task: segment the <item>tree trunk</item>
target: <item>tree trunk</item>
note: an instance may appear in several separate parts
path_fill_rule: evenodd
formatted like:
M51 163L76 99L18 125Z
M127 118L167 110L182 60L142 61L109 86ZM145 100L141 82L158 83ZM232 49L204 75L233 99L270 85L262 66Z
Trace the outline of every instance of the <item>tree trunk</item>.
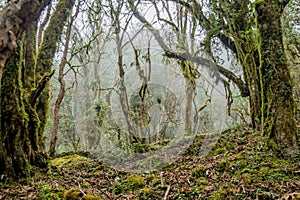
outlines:
M25 35L29 35L19 42L19 47L15 53L11 56L6 65L1 82L1 97L0 128L1 134L0 141L2 145L0 147L0 162L4 164L0 168L0 174L5 174L8 179L17 179L30 176L30 166L33 165L43 167L47 166L46 155L44 152L44 138L38 136L39 121L38 116L34 107L34 103L39 96L40 92L49 79L48 75L44 77L38 89L37 89L29 90L31 79L34 75L23 69L29 66L26 65L26 59L29 59L28 65L30 62L30 56L25 52L30 48L32 40L28 38L33 35L29 33L34 30L34 25ZM27 93L30 90L31 93Z
M11 55L17 47L17 40L21 38L23 33L32 23L38 19L43 9L51 0L32 1L30 0L20 0L18 1L10 1L8 5L0 12L0 82L2 77L3 71L7 60Z
M264 134L268 137L270 141L274 141L284 154L299 154L299 147L297 143L297 130L295 118L296 104L293 98L292 83L286 59L284 53L281 23L280 21L284 6L279 0L266 0L256 5L256 9L258 14L258 21L261 40L261 70L263 90L261 94L262 104L262 129Z
M1 82L1 126L0 124L1 132L1 142L0 149L1 154L0 157L1 166L0 169L0 174L6 174L8 179L9 178L15 179L28 176L30 172L30 165L29 158L32 154L32 147L30 142L28 138L27 132L22 131L27 128L28 122L28 116L25 111L25 107L23 102L23 98L24 94L22 89L21 74L21 66L19 58L19 51L12 55L6 64Z
M37 79L41 79L44 75L51 72L53 63L53 58L57 49L57 45L59 41L66 22L69 15L76 0L60 0L57 5L55 10L50 19L49 24L44 33L44 38L42 42L41 47L39 50L37 61ZM37 102L36 107L38 114L40 122L39 131L39 137L43 137L43 134L45 127L48 115L49 107L49 100L50 96L49 83L47 83L42 93Z
M188 61L181 61L181 63L180 64L183 71L184 72L182 72L185 79L185 98L184 117L184 135L186 136L190 136L197 130L191 130L193 129L192 122L193 117L192 113L193 103L193 99L196 86L196 83L192 73L190 70L193 66L190 65L194 65Z
M1 88L0 92L1 96L0 110L1 123L0 128L1 134L0 141L2 145L0 147L0 163L1 161L0 173L5 175L10 179L17 179L30 176L30 166L34 165L43 167L47 166L46 155L44 152L44 141L43 132L39 132L42 124L40 123L45 117L38 115L37 110L42 113L44 108L36 106L36 101L44 98L40 98L43 91L49 83L49 79L54 74L47 69L51 68L53 56L56 50L56 44L60 35L54 37L48 36L51 42L46 41L41 50L39 61L37 68L45 70L36 77L35 72L35 30L36 32L35 22L30 21L33 25L26 33L23 39L19 41L19 47L5 66L3 76L1 82ZM21 34L25 28L29 27L29 22L24 21L25 25L18 21L14 23L14 27L17 27L17 34ZM30 19L34 19L30 14L38 15L31 10L30 3L24 0L19 2L27 2L25 12L19 13L22 17L27 11ZM54 22L55 26L60 25L63 29L62 22L66 17ZM17 36L9 40L13 43L22 36L16 35ZM61 34L56 27L52 27L55 34ZM65 17L68 8L64 8L61 11ZM7 47L1 43L0 45L2 49ZM4 62L2 54L0 54L1 57L0 62ZM8 26L8 30L11 35L14 30L10 30ZM31 7L35 8L36 4L32 3ZM0 26L0 31L3 29ZM8 50L13 51L13 48ZM47 33L45 37L47 40ZM64 5L70 5L67 3Z
M59 123L60 119L60 109L62 101L65 95L65 87L64 72L65 66L67 62L67 56L69 48L69 44L71 35L71 26L72 28L73 18L70 23L68 25L66 33L66 37L64 45L64 49L62 58L61 62L59 66L59 75L58 80L60 84L60 88L58 96L55 103L54 114L54 122L52 127L51 136L50 146L49 151L49 155L52 156L55 154L58 130Z

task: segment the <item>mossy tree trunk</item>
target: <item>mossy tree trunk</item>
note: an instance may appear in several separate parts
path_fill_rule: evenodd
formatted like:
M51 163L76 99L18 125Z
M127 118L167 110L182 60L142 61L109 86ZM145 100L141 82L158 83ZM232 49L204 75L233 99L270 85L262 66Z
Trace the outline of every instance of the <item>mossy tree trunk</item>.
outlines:
M271 144L277 143L277 147L285 154L299 151L296 137L297 133L295 118L295 103L292 92L292 83L288 68L288 65L284 54L283 41L281 22L281 17L284 7L289 1L270 0L258 1L252 3L249 1L238 1L230 2L224 1L214 1L214 11L220 20L221 25L220 30L229 32L234 42L227 42L232 40L219 32L221 42L236 55L242 65L244 78L249 90L249 98L251 117L253 128L261 130ZM255 11L251 8L255 5ZM226 22L222 20L226 17Z
M45 167L47 164L46 156L44 152L44 137L38 137L39 118L34 107L34 103L39 96L38 91L42 90L52 74L48 74L44 76L38 89L34 89L30 83L31 83L34 72L29 70L25 70L30 62L30 60L33 55L28 55L25 50L30 48L31 43L25 43L32 41L26 35L30 37L32 36L31 31L35 30L33 26L24 34L24 38L19 42L19 47L15 53L11 56L6 65L1 82L1 128L1 143L4 144L1 148L0 161L4 165L1 165L1 174L5 174L10 179L16 179L30 176L30 166L34 165L41 167ZM30 59L28 63L26 63L26 59Z
M60 88L57 99L56 100L54 108L54 122L52 128L51 134L51 138L49 152L50 156L52 156L55 154L58 135L58 131L60 118L60 112L61 104L65 95L66 91L66 86L64 78L65 74L64 73L65 67L67 63L67 58L70 42L72 27L75 18L78 14L79 10L77 6L76 14L75 16L71 18L70 22L68 24L66 32L66 36L65 40L63 53L61 63L60 61L59 69L58 80L60 84Z
M20 54L21 50L19 48L10 58L6 64L1 82L1 99L0 103L1 109L1 123L0 127L1 133L1 142L0 149L1 153L0 158L1 166L0 174L6 173L8 177L15 178L28 176L30 171L30 157L32 156L33 150L28 137L28 132L24 131L28 126L29 117L25 110L25 106L23 101L24 95L21 78L21 59L25 59Z
M0 80L1 80L4 68L6 66L6 62L17 47L17 40L21 38L23 33L40 15L43 9L52 0L42 0L38 1L24 0L20 0L18 1L10 1L6 7L0 12Z
M37 92L38 90L34 88L35 76L35 54L35 42L36 22L33 22L32 24L24 34L22 40L19 41L18 48L9 59L4 70L3 77L1 81L1 119L1 139L2 146L0 159L3 164L1 167L1 174L6 174L9 179L14 179L30 176L30 165L42 166L46 166L47 163L45 155L43 151L44 145L43 138L37 137L37 129L39 125L39 120L34 107L35 100L38 96ZM43 83L48 79L46 75L43 79ZM43 89L43 84L39 87Z
M252 30L255 25L251 16L251 12L249 5L249 1L235 1L234 3L226 1L221 1L221 3L219 4L215 2L214 7L216 13L220 19L222 21L225 16L227 22L223 22L219 23L221 24L220 30L225 30L232 35L232 39L222 33L219 33L218 37L223 44L234 53L241 64L245 83L248 88L247 95L241 95L244 96L249 96L250 114L252 125L252 127L256 129L260 129L262 116L261 107L261 92L262 88L260 79L259 68L259 60L258 43L257 39L256 32Z
M49 24L44 33L44 37L41 46L39 50L37 61L37 80L44 76L44 74L50 73L52 69L53 62L53 58L57 49L57 45L59 41L67 19L76 0L60 0L57 5L55 10L50 19ZM50 99L49 83L47 83L37 102L36 107L40 122L39 131L39 137L42 137L45 128L48 115L49 107L49 97Z
M258 21L261 40L261 53L262 57L261 64L262 83L263 87L262 96L262 109L263 115L262 124L263 132L270 140L274 140L280 149L286 154L299 153L299 148L297 142L297 130L295 118L296 104L293 97L292 82L284 52L283 40L281 22L281 16L283 12L284 6L282 2L278 0L266 0L256 4L256 10L258 14Z
M38 62L36 64L35 45L36 22L32 22L32 26L28 28L22 39L18 43L18 48L9 59L5 66L1 83L1 87L0 118L1 116L0 131L1 135L0 140L1 144L0 149L0 163L1 161L0 173L9 179L14 180L30 176L31 166L45 167L47 164L46 155L44 152L44 144L43 129L45 124L47 107L49 100L43 91L49 92L49 80L53 73L51 70L52 60L57 47L57 43L60 38L64 24L68 15L68 11L75 1L61 0L58 4L50 23L52 31L45 32L43 44L39 52ZM42 107L40 102L44 102L46 106ZM59 15L57 12L64 13Z

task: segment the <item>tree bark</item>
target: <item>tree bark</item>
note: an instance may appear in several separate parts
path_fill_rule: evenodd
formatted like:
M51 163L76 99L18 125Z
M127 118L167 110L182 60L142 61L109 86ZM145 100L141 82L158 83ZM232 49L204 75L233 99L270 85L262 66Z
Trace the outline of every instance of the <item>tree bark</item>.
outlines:
M23 102L23 98L24 94L22 89L21 72L21 68L19 56L19 51L11 56L6 65L1 82L1 109L0 113L1 117L1 123L0 127L1 132L0 159L1 164L0 167L0 174L6 174L8 179L15 179L19 177L25 177L29 175L29 168L30 164L29 159L33 152L31 145L29 142L27 132L23 131L27 127L29 119L27 114L25 111L25 106Z
M76 0L60 0L57 5L55 10L50 19L49 24L44 33L44 37L41 46L39 50L37 61L37 79L41 79L44 75L51 72L53 63L53 60L57 47L59 41L63 30L65 26L65 22L67 21L67 18L70 14L73 6ZM40 122L39 131L39 137L42 137L45 127L48 115L49 107L49 97L50 99L49 83L47 83L42 93L37 102L36 107L38 114Z
M5 145L0 145L0 162L3 163L0 168L0 174L10 179L17 179L30 176L32 165L43 167L47 165L46 155L44 152L44 137L40 127L45 124L46 117L42 115L38 115L37 111L41 112L40 108L47 110L46 107L41 108L35 104L42 99L47 99L42 96L49 83L49 80L54 73L51 69L52 61L56 48L57 43L61 33L57 28L52 26L55 37L48 36L52 34L45 35L45 39L51 40L51 42L46 41L44 46L40 50L40 56L38 60L38 67L44 67L39 72L44 71L36 76L35 67L35 35L36 31L35 22L30 21L33 25L27 30L22 39L18 41L18 48L5 66L2 77L0 95L1 93L0 114L1 119L0 128L0 143ZM15 25L11 28L16 28L19 32L7 44L16 42L22 36L18 36L30 25L27 19L33 19L30 15L36 14L29 10L36 7L36 1L31 4L27 1L19 1L25 3L25 5L22 4L20 13L15 14L14 18L9 18L6 13L5 17L7 17L12 20L22 16L27 20L21 22L17 21L8 21L6 26L11 33L9 25ZM68 7L60 10L64 14L56 16L66 16L65 18L61 18L57 21L51 23L63 28L62 21L66 19L67 11ZM4 44L4 48L0 49L1 53L4 51L9 53L4 55L11 54L16 47L12 48L6 48ZM70 2L62 5L72 5L71 1L65 0L65 2ZM4 56L0 58L1 62L5 62ZM3 36L1 38L0 43L3 47ZM28 12L28 17L21 15Z
M296 104L293 97L292 82L284 52L281 22L280 21L284 6L283 3L278 0L266 0L256 5L256 10L258 14L258 21L261 40L261 52L262 56L261 65L262 83L263 87L262 96L262 125L263 132L270 140L274 140L279 148L286 155L299 155L299 147L297 143L297 128L295 118Z
M43 9L51 0L41 0L37 1L25 0L21 0L17 1L10 1L8 5L0 12L0 82L1 80L6 61L11 55L17 47L17 40L21 38L23 33L32 23L38 19Z

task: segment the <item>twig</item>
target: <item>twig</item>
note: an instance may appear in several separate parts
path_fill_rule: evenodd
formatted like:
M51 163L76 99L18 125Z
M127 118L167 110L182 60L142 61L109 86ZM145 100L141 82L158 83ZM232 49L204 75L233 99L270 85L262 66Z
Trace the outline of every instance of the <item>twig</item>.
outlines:
M78 187L80 191L83 195L80 199L85 199L86 195L86 193L82 190L80 185L78 181Z
M167 200L167 197L169 193L171 186L169 185L168 184L166 192L164 196L163 200Z
M162 188L164 185L163 178L162 174L163 176L163 172L160 172L161 186Z

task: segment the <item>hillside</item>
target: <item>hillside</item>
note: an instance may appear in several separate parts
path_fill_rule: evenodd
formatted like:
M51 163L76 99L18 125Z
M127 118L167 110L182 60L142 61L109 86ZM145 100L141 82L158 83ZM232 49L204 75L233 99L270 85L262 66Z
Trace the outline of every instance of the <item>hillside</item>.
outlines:
M38 170L31 180L26 183L10 185L0 184L0 199L280 199L300 199L300 161L296 159L285 160L274 150L268 149L258 132L248 128L239 129L230 130L223 133L207 157L201 158L198 154L201 147L201 136L197 136L187 152L176 162L160 171L144 174L133 174L117 171L104 165L98 161L83 155L71 154L58 157L51 160L48 169L42 171Z

